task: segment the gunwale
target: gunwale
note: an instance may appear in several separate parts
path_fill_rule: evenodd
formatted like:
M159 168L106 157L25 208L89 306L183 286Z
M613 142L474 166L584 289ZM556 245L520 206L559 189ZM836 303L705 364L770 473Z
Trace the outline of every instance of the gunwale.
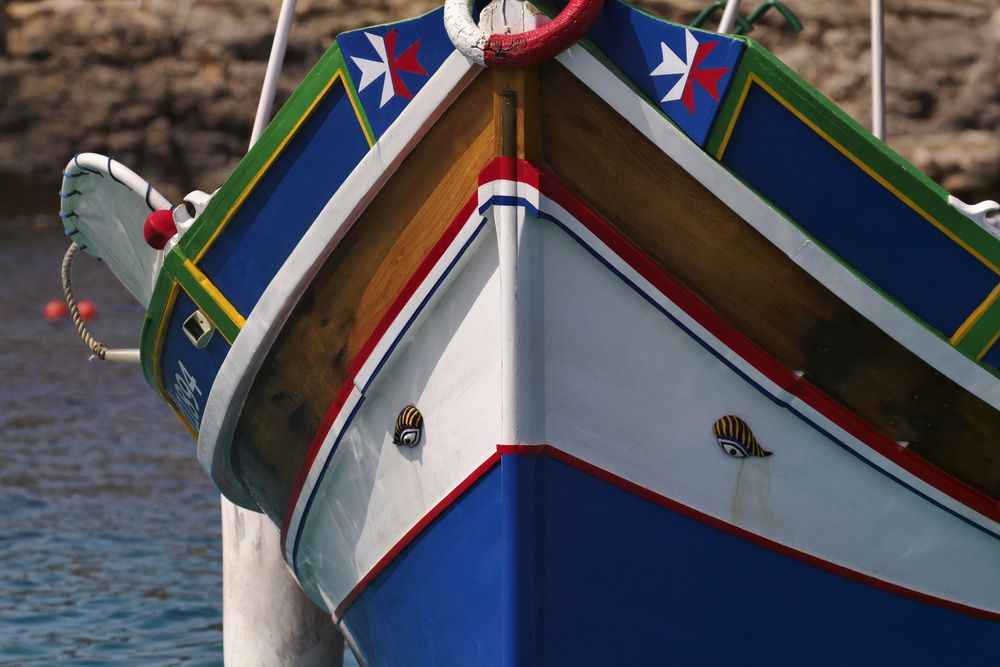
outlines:
M812 382L895 440L903 443L951 474L997 498L1000 494L1000 460L993 455L990 434L1000 431L1000 412L931 366L920 356L851 308L843 299L810 275L685 172L654 144L560 65L543 65L543 117L547 164L578 193L669 272L676 275L745 334L787 366L802 371ZM590 144L574 139L591 127L601 127L606 139L596 154ZM650 192L668 182L682 190L652 203ZM599 170L599 155L628 174L627 180ZM588 104L600 106L599 120L574 117ZM859 370L851 349L871 353L871 364ZM798 290L790 302L782 303L775 297L790 294L793 287ZM720 249L727 244L740 252L723 255ZM755 291L747 291L752 280L758 282ZM683 238L676 235L683 227L689 231ZM937 446L926 439L936 434ZM769 326L770 317L783 324ZM697 224L684 223L685 214ZM663 241L669 237L677 247Z

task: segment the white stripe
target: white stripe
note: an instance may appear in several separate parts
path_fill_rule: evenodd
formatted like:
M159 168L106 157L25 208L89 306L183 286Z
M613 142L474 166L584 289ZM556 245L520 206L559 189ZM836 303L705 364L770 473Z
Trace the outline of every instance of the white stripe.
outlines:
M841 428L829 419L779 386L736 353L666 296L607 246L584 225L556 202L542 195L531 185L519 183L514 191L512 181L499 180L479 186L480 195L486 202L492 194L516 195L540 204L539 210L556 218L619 273L712 349L773 396L777 397L862 457L959 515L991 531L1000 532L998 524L968 508L911 474ZM309 472L290 524L285 548L288 561L292 563L294 544L308 517L304 515L304 507L315 488L320 475L329 462L331 448L345 429L347 418L361 396L356 387L327 436ZM401 529L382 537L378 550L369 554L358 570L358 577L345 585L342 595L352 588L371 564L380 561L395 545L406 531ZM668 489L658 488L647 480L634 479L632 475L607 461L593 460L592 463L646 488L672 497ZM882 572L853 563L839 563L850 569L915 590L922 589L911 581L887 576ZM793 543L779 535L756 531L759 535L791 546L826 562L837 562L826 555ZM722 515L707 508L678 499L685 504L727 523L747 529L731 517ZM466 461L462 470L452 471L462 480L476 468L472 460ZM419 302L424 292L418 289L400 315L414 312L413 302ZM314 581L306 581L307 587L322 596L324 589ZM575 453L570 443L553 442L553 446ZM947 600L952 598L929 589L925 592ZM424 282L431 282L439 272L435 269ZM375 349L388 351L388 345L380 345ZM326 600L331 609L336 607L332 600ZM435 499L424 499L432 506ZM394 321L393 332L400 329ZM379 521L377 515L367 520ZM491 210L483 213L490 217Z
M294 546L305 508L333 447L344 428L348 419L363 397L363 393L354 386L326 435L321 446L305 479L294 509L289 519L289 525L284 546L287 563L292 564Z
M454 51L392 124L339 188L298 243L280 270L266 288L228 354L211 389L202 420L198 443L198 460L230 501L245 507L255 508L255 504L236 479L229 465L228 453L237 422L254 379L274 340L299 298L335 247L406 156L480 70Z
M621 80L580 46L574 46L558 56L558 60L637 129L724 203L801 267L854 309L947 377L995 408L1000 410L1000 383L993 375L957 350L926 326L912 318L896 305L883 297L838 261L820 248L808 237L688 138L656 109L637 95Z
M395 343L407 325L419 314L418 309L469 241L479 229L482 218L477 210L465 220L462 228L428 274L410 297L376 344L364 364L352 380L354 385L349 398L339 412L325 436L320 450L314 460L301 489L287 529L285 549L288 564L293 565L294 545L301 526L304 510L322 471L326 466L334 443L338 441L347 425L347 419L353 409L364 396L364 391L381 363L389 356Z

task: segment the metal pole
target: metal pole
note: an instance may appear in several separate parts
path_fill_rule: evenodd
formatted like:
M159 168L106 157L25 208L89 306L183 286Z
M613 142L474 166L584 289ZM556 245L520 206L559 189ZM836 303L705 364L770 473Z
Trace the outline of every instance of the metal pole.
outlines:
M250 145L254 144L270 119L279 79L287 47L288 38L294 15L297 0L283 0L274 37L253 127Z
M289 573L282 557L282 548L279 530L265 515L240 508L223 497L221 501L223 544L223 614L224 664L228 667L337 667L342 664L343 640L331 617L325 614L308 599ZM252 132L251 147L257 140L270 119L295 8L296 0L283 0Z
M734 24L740 0L728 0L720 23L718 29L718 33L731 33Z
M871 88L872 98L872 132L879 140L884 140L886 115L885 106L885 64L884 41L884 13L883 0L871 0L871 40L872 74Z

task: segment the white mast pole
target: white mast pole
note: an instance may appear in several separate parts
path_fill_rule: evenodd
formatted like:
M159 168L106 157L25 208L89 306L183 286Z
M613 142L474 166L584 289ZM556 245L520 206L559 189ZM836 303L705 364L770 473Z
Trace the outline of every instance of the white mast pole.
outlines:
M740 0L728 0L721 20L718 29L718 33L731 33L734 24Z
M265 515L240 508L223 497L221 501L223 544L223 612L224 662L227 667L294 667L311 666L338 667L342 665L343 640L331 617L325 614L306 597L288 571L283 559L279 530ZM253 128L250 146L255 143L270 119L297 0L283 0Z
M254 144L272 116L273 105L287 47L288 39L294 16L297 0L283 0L281 7L260 97L253 127L250 145Z
M884 140L886 115L885 106L885 64L884 41L884 11L883 0L871 0L871 45L872 67L871 87L872 101L872 132L879 140Z

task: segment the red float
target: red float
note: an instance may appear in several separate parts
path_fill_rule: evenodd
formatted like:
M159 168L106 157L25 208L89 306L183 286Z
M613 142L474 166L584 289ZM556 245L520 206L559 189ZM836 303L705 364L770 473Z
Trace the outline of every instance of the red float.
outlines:
M46 303L42 312L44 318L48 321L56 321L65 317L68 315L68 309L65 303L60 300L53 299Z
M165 246L169 239L176 235L177 231L171 210L158 210L151 213L144 222L143 231L144 237L148 245L158 250L162 250Z
M97 310L95 304L89 300L83 300L78 305L78 310L80 317L83 321L89 321L97 315Z

